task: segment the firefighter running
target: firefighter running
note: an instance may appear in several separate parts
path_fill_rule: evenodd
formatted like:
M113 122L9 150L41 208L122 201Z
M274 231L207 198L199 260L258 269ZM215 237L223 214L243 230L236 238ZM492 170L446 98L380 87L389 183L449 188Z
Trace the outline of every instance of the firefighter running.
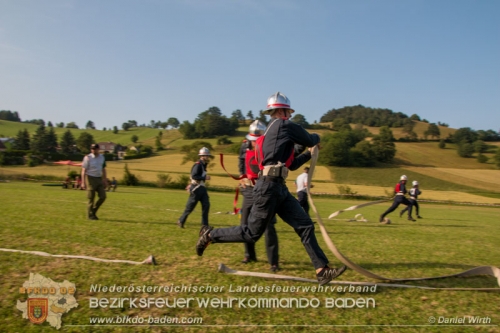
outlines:
M258 177L259 167L255 155L255 148L256 140L264 133L266 126L263 122L256 120L250 125L248 134L246 137L247 140L242 144L238 161L240 177L244 177L240 181L240 191L244 198L241 209L241 224L247 226L247 219L254 202L253 192L254 184ZM265 243L266 251L271 272L275 272L279 270L278 238L275 227L276 221L275 215L265 230ZM257 260L254 243L245 243L245 256L242 262L247 263Z
M379 222L383 222L386 215L396 210L399 205L402 204L406 205L408 210L408 220L415 222L416 220L412 218L412 204L405 196L407 192L406 187L407 177L406 175L402 175L399 182L396 184L394 192L395 192L395 195L393 203L380 217Z
M186 205L185 210L177 222L177 224L180 228L184 228L185 223L189 215L195 208L198 202L201 202L202 208L202 215L201 224L208 227L208 218L210 206L209 197L205 185L205 181L210 179L210 176L206 173L207 165L211 156L208 148L204 147L199 150L200 160L195 163L192 168L191 171L190 183L187 188L190 194Z
M277 92L269 97L266 112L272 119L267 128L266 133L257 140L256 155L259 161L259 176L253 191L254 202L249 216L247 225L234 227L213 229L209 226L202 226L199 239L196 245L197 255L202 256L205 249L210 243L231 243L240 242L255 243L262 235L273 218L276 214L295 230L311 260L316 272L317 279L320 285L326 284L343 273L347 267L333 268L328 266L329 261L318 243L315 235L313 222L297 201L290 193L285 183L289 170L295 170L311 159L311 149L295 158L294 153L294 143L308 147L313 147L319 144L321 138L316 134L310 134L299 125L294 123L289 120L290 115L295 111L291 109L289 99L281 93Z

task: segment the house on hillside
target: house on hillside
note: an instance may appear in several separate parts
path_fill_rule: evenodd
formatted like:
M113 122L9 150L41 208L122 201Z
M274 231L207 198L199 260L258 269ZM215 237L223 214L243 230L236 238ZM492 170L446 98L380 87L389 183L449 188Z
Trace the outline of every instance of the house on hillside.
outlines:
M115 147L118 145L112 142L99 142L97 143L99 146L99 150L104 153L114 153L115 151Z
M126 146L122 146L121 144L117 144L113 142L98 142L99 148L100 146L100 151L104 153L113 153L117 154L119 160L122 160L123 158L126 154L125 152L127 148Z
M3 141L0 140L0 151L4 151L8 149L6 147L3 142Z
M140 149L135 146L130 146L128 149L128 150L133 151L136 153L140 153Z

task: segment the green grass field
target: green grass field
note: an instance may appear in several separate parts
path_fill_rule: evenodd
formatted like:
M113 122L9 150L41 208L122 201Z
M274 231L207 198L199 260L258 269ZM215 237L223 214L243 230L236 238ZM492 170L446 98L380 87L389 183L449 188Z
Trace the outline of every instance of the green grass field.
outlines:
M67 190L35 183L11 182L0 184L2 204L0 243L2 248L47 252L53 254L86 255L100 258L141 261L153 253L159 262L158 266L95 262L88 260L55 258L0 251L0 271L2 276L0 308L1 332L48 332L56 330L45 323L36 326L22 317L15 304L27 298L18 291L33 272L58 282L65 280L76 283L78 307L63 315L61 332L217 332L221 331L300 332L500 332L499 292L445 291L377 287L376 292L242 292L234 292L239 287L310 287L318 284L235 276L216 272L218 264L223 263L234 269L268 273L263 241L257 244L258 262L246 265L239 262L243 257L243 244L211 244L202 257L197 257L194 248L198 235L201 211L198 206L188 219L185 230L174 225L188 199L185 191L123 186L112 192L99 212L99 222L85 219L86 194L82 191ZM358 212L368 219L368 223L326 220L332 212L361 202L356 201L315 198L315 202L333 241L344 254L359 265L380 275L399 278L433 276L457 273L476 266L487 265L500 267L500 241L499 208L421 204L421 214L425 218L414 223L398 218L396 211L389 216L394 223L380 226L376 218L389 206L389 202L341 214L338 219L352 218ZM236 301L233 307L199 306L194 302L190 308L129 308L127 303L116 308L90 308L91 299L113 298L123 298L246 298L295 298L316 299L321 303L317 308L293 306L289 308L241 308ZM280 274L314 279L314 270L298 238L289 226L279 219L277 226L280 244ZM113 318L118 316L197 317L204 321L197 326L121 326L117 325L87 326L94 317ZM220 287L223 291L199 292L107 292L91 290L91 284L107 286L178 286L183 285ZM232 210L233 194L210 192L211 204L210 223L216 227L238 225L238 217L225 213ZM414 283L432 287L461 287L492 288L499 287L495 278L481 277L453 278ZM328 298L374 299L372 308L325 308ZM469 316L489 318L488 325L429 324L429 318L465 318ZM375 282L349 269L339 280ZM339 264L327 248L317 227L316 234L321 245L333 265Z

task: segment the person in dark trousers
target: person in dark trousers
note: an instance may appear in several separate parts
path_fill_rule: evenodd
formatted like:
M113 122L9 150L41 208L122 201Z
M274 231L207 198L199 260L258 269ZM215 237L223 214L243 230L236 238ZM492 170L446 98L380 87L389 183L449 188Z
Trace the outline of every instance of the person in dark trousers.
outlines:
M379 222L384 222L385 216L397 209L400 204L406 205L408 210L408 220L413 221L417 221L412 218L412 203L404 196L407 192L406 187L407 177L406 175L402 175L399 182L396 184L394 192L395 192L395 197L393 203L380 217Z
M180 228L184 228L185 223L189 215L195 208L198 202L201 202L202 208L202 215L201 224L207 226L208 226L208 218L210 206L209 197L205 185L205 180L210 180L210 176L206 173L207 165L211 156L208 148L202 147L199 152L200 160L194 164L191 170L190 184L188 185L187 189L190 194L185 209L183 213L177 222L177 224Z
M289 170L296 170L311 158L311 149L295 158L294 149L294 143L308 147L313 147L319 144L321 138L316 134L310 134L299 125L290 121L289 117L294 110L290 108L290 101L283 93L277 92L269 97L266 111L272 119L265 132L256 142L256 158L258 158L260 172L253 191L254 202L248 218L248 224L234 227L215 229L209 226L202 226L196 248L197 254L201 256L208 245L212 243L228 243L241 242L254 243L262 236L275 214L277 215L295 230L311 260L316 271L316 276L320 285L326 284L343 273L347 267L333 268L328 266L329 261L319 245L314 232L314 224L295 198L290 193L285 183Z
M240 177L245 177L240 180L240 186L239 190L243 196L243 202L241 208L241 225L246 227L249 214L254 202L253 191L254 185L260 170L255 155L255 141L264 133L266 126L263 122L256 120L250 125L248 134L246 137L247 140L243 142L238 159L238 164ZM276 222L276 218L274 217L268 225L265 231L265 245L271 272L277 272L279 268L278 238L275 227ZM245 252L245 256L242 262L247 263L257 260L254 243L244 243Z
M419 211L418 196L422 193L419 188L419 184L417 180L412 182L412 187L409 191L410 196L409 200L411 203L415 208L416 215L418 219L424 218L419 215ZM400 217L402 217L404 213L408 210L408 207L405 207L400 213Z
M82 182L81 186L82 190L88 189L87 192L88 201L87 210L87 216L89 220L99 220L96 214L100 206L102 205L106 198L107 179L106 168L106 162L104 157L105 156L99 153L99 144L92 144L90 148L91 153L85 156L83 160L81 174ZM94 204L95 195L97 192L99 199Z
M305 212L309 215L309 207L307 189L308 181L308 177L309 167L305 167L302 174L299 175L296 180L297 194L297 198L301 207L303 208Z

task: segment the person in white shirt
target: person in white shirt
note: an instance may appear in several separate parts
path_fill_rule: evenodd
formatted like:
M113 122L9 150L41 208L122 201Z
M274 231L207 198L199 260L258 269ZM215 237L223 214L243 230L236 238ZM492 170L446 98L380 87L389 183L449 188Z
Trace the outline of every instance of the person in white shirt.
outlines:
M298 200L301 206L308 215L309 213L309 207L307 191L307 186L309 167L305 167L303 171L305 171L297 177L296 182Z
M98 220L96 213L100 206L102 205L106 198L107 178L106 169L106 163L104 155L99 154L99 144L92 144L90 148L91 153L85 156L82 163L82 169L81 174L82 184L81 186L82 190L87 189L88 204L87 207L87 216L89 220ZM97 191L99 199L94 203L95 195Z

